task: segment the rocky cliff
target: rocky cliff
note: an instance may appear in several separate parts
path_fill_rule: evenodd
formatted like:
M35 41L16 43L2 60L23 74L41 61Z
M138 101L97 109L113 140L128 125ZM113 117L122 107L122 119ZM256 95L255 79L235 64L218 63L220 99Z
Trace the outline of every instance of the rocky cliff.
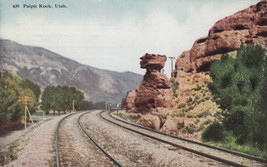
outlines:
M178 58L175 66L176 70L172 73L175 77L178 71L190 72L194 71L198 72L202 72L209 71L210 66L214 59L219 59L222 55L227 53L234 56L236 50L240 47L241 44L258 44L267 47L267 13L266 11L267 1L263 0L258 3L247 8L223 19L216 22L213 27L209 31L208 36L196 40L191 49L182 53Z
M138 122L143 125L169 133L179 133L179 135L196 139L200 139L200 132L211 123L212 123L215 118L219 120L222 119L221 110L218 105L214 102L213 98L207 86L207 83L212 81L209 75L211 64L215 59L219 59L224 54L228 54L235 56L237 50L241 44L258 44L266 48L267 44L267 13L266 11L267 1L263 0L256 4L216 22L213 27L209 30L208 36L196 40L191 49L182 53L176 60L175 69L172 73L171 81L174 95L174 102L173 109L166 112L151 116L141 116ZM140 112L154 111L153 107L139 108L140 110L136 109L136 98L139 90L134 90L128 93L128 109L133 109ZM158 89L157 87L160 82L155 80L149 80L146 75L139 88L143 89L144 85L154 86L154 91ZM153 100L142 100L140 99L139 106L149 106ZM148 61L143 61L143 67L150 63ZM162 67L159 63L156 67ZM169 83L167 79L164 83ZM156 60L152 61L156 64ZM153 76L153 74L149 74L149 76Z
M43 48L23 45L8 40L0 39L0 71L7 70L20 77L23 79L29 79L40 85L42 89L48 86L64 85L73 86L83 91L85 95L86 99L93 101L106 101L120 103L121 99L125 97L128 91L137 88L142 79L141 75L130 72L124 72L122 73L111 71L96 68L86 65L84 65Z
M173 96L172 91L171 84L169 80L166 75L159 72L164 66L166 59L167 59L165 55L147 54L140 58L140 67L146 69L146 72L140 85L138 89L129 92L126 101L126 108L128 112L136 112L144 114L149 113L156 113L171 109L173 105Z
M212 80L209 75L209 71L212 63L215 59L220 59L223 54L228 54L232 56L236 56L236 51L240 46L242 44L246 45L251 44L258 44L266 48L267 46L267 14L266 9L267 5L267 1L263 0L256 4L216 22L212 28L210 29L207 37L200 38L195 41L191 49L182 53L176 60L175 69L172 74L172 81L179 83L178 89L174 91L176 97L174 110L171 114L173 118L178 124L184 126L177 129L180 132L188 131L189 129L193 132L199 132L209 125L215 118L221 120L221 110L214 101L212 96L206 84ZM198 139L199 139L200 133L195 133Z

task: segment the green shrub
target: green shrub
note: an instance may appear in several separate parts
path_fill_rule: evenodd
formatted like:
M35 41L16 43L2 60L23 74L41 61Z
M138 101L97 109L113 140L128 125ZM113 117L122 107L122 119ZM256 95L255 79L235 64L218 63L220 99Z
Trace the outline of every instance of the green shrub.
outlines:
M197 132L202 131L205 127L203 124L197 129Z
M192 97L189 97L187 101L187 103L189 103L193 101Z
M179 86L179 82L178 81L174 81L176 80L172 78L171 80L172 86L173 94L176 98L178 96L176 92L178 90Z
M182 108L186 106L186 105L187 104L183 103L179 105L178 108Z
M201 137L204 142L213 141L217 142L219 141L223 141L225 136L224 131L223 125L220 123L216 121L214 121L213 124L212 124L205 129L202 134Z
M184 117L185 115L185 113L184 112L176 114L177 117Z
M183 131L183 133L188 133L193 134L195 130L195 125L190 123L188 126L187 125Z
M201 90L201 86L198 84L197 83L197 87L192 90L197 91Z
M205 117L212 114L208 111L210 110L206 110L202 112L197 115L198 119L199 118Z
M209 97L205 97L205 100L209 100L211 98Z
M267 92L267 59L266 50L259 45L253 46L241 46L237 53L236 59L227 55L223 55L221 60L215 60L212 64L210 74L213 81L214 82L208 83L208 87L212 94L216 103L219 104L222 109L227 111L223 113L224 118L223 123L226 130L233 132L233 133L237 139L236 142L241 143L253 142L256 145L264 146L267 141L267 102Z
M194 106L191 106L187 109L191 110L194 109Z
M177 129L179 130L183 128L184 128L184 121L182 122L178 122L177 125Z
M189 115L191 114L187 115L187 118L196 118L198 116L193 115Z
M205 121L201 124L204 125L202 126L210 124L212 121L209 119Z

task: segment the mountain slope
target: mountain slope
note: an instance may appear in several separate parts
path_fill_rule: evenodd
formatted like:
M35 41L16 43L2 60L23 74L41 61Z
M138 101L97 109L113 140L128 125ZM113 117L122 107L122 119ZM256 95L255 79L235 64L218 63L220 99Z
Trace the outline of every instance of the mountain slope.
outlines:
M142 79L141 75L130 72L126 72L122 73L95 68L90 66L84 65L43 48L23 45L17 43L9 40L0 39L0 71L7 70L20 77L23 79L29 79L40 85L42 89L48 86L64 85L73 86L83 91L87 99L93 101L99 101L120 102L127 92L138 87Z

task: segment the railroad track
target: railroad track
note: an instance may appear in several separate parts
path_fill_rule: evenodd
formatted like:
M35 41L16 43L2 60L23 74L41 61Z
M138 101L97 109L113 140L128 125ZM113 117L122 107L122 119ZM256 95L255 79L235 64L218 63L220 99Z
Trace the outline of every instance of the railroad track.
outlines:
M126 129L147 137L154 139L163 143L169 144L177 148L185 150L205 157L221 162L228 165L240 167L250 166L267 166L267 160L258 158L253 156L222 148L212 146L202 143L187 139L171 135L164 133L132 123L112 116L111 112L103 111L99 114L101 118L111 123Z
M93 111L89 111L82 114L78 117L77 123L82 131L97 147L100 151L106 155L108 159L112 161L113 163L114 164L119 167L123 167L123 165L121 164L103 149L93 138L85 129L80 121L82 117L86 114ZM76 113L70 114L61 119L57 126L56 133L56 163L57 167L59 167L61 164L62 163L60 159L59 144L59 139L60 127L63 121L64 121L68 118L78 113L77 111Z

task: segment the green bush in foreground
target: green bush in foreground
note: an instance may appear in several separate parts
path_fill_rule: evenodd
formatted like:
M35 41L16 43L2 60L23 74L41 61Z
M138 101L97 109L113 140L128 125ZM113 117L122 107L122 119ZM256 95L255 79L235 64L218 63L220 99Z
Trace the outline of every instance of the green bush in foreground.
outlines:
M219 141L223 141L225 137L224 129L222 124L216 121L214 121L213 124L212 124L206 128L203 132L201 138L202 136L202 140L206 142L207 141L213 141L217 142Z

